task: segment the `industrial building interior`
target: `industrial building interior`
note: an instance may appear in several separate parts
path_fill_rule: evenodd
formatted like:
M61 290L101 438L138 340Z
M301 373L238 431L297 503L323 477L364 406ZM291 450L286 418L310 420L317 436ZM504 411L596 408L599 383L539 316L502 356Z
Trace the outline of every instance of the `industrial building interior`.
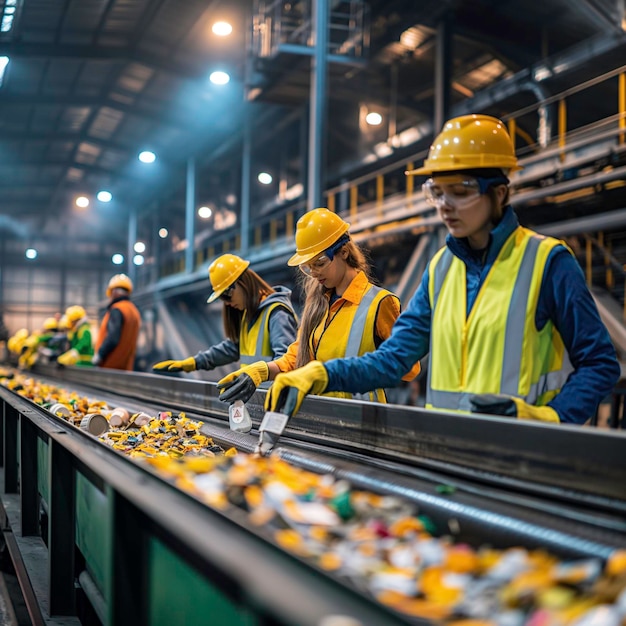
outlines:
M626 16L623 0L472 0L0 0L0 312L9 331L40 328L44 320L74 304L84 306L95 327L107 307L106 286L111 275L125 271L135 284L132 299L141 312L142 326L133 375L40 368L42 377L114 401L117 394L139 410L157 404L224 421L214 384L234 367L158 377L150 373L153 362L187 357L224 339L220 300L208 305L210 264L223 252L241 255L270 283L290 287L298 313L303 303L297 268L288 267L297 220L312 208L327 207L349 221L352 237L368 251L376 279L408 305L432 256L443 245L447 230L420 190L425 177L407 177L404 172L420 165L446 119L472 113L492 115L506 123L523 169L511 177L512 203L522 225L566 242L579 262L621 363L626 362ZM236 515L227 522L172 487L116 458L110 464L121 476L109 477L96 448L56 451L55 428L35 433L23 420L35 409L3 395L4 509L15 491L24 535L45 535L50 580L33 582L35 602L22 587L31 623L136 624L463 624L449 617L389 610L349 577L336 588L335 579L262 542ZM588 428L538 431L527 425L479 420L470 428L457 416L428 417L422 395L411 400L397 389L398 402L415 406L368 409L369 403L349 403L344 409L325 399L311 399L290 435L299 443L316 434L306 451L284 453L307 469L325 467L325 446L338 447L332 467L364 488L384 484L427 508L435 501L414 494L431 480L459 489L458 510L439 501L439 513L462 521L468 541L493 531L495 545L515 546L516 532L474 512L495 502L496 516L520 518L520 538L573 558L606 557L617 544L623 547L626 473L623 432ZM128 524L145 527L141 542L121 532L101 572L89 561L98 539L83 539L77 561L74 544L52 527L82 521L91 533L105 532L84 511L110 519L114 532ZM203 598L194 612L169 613L155 600L170 563L185 563L176 591L183 600L195 590ZM89 500L85 510L54 516L45 495L64 500ZM243 572L215 547L237 549L249 551L250 572ZM121 580L120 566L152 590L139 601ZM24 499L26 481L40 481L44 457L53 481ZM263 416L262 397L250 409L254 422ZM167 555L145 547L157 538L167 547ZM499 626L532 622L493 620L472 623ZM209 621L198 607L219 606ZM196 590L198 570L211 584ZM251 452L250 441L224 440ZM66 468L71 454L79 460L73 474ZM131 478L146 488L128 491ZM148 552L162 568L150 570ZM211 542L201 528L205 523L214 534ZM86 598L78 602L74 584Z

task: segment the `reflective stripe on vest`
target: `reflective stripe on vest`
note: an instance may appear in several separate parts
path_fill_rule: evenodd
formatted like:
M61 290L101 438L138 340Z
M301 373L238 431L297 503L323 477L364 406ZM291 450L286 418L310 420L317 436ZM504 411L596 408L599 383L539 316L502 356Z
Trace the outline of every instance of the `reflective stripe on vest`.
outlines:
M325 361L331 358L343 358L359 356L376 349L374 339L376 314L380 301L392 293L371 283L353 312L352 318L346 317L346 327L349 323L350 329L344 351L339 355L337 348L341 346L340 342L334 343L332 334L322 333L317 349L314 353L319 360ZM387 402L383 389L378 389L367 393L330 392L324 396L356 399L377 402ZM333 342L332 348L333 354L324 354L324 342ZM346 309L341 309L334 315L343 317L346 313ZM341 331L340 327L333 330ZM311 348L312 338L309 342ZM324 325L325 319L320 325Z
M262 310L261 314L257 318L251 328L247 329L247 312L244 312L241 323L239 349L240 347L240 364L250 364L260 360L268 362L272 361L274 357L271 347L269 328L269 317L271 312L277 307L282 306L284 307L284 303L276 302Z
M540 332L534 327L537 303L547 259L552 249L560 243L519 227L505 243L481 288L469 316L466 309L465 265L446 246L431 261L433 284L430 293L432 316L431 341L431 360L428 374L427 407L470 411L470 397L477 393L499 393L522 398L530 404L544 405L556 395L573 369L559 334L549 321ZM461 338L458 348L438 336L437 332L450 334L454 341ZM508 296L506 277L502 275L503 270L514 279L508 302L502 300ZM489 344L489 325L496 326L495 333L503 332ZM446 348L450 354L437 354L436 344ZM445 289L447 305L441 305L441 295ZM438 388L433 388L433 375L436 371ZM436 310L438 306L448 306L449 310ZM496 304L489 306L489 293ZM497 306L506 307L499 314ZM488 318L481 319L487 312Z

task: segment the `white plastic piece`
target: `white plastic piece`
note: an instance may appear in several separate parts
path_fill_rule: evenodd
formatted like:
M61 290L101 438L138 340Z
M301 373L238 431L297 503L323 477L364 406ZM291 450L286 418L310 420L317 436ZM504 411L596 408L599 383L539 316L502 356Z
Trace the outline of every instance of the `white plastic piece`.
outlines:
M242 400L237 400L229 406L229 423L231 431L247 433L252 429L252 422L247 408Z

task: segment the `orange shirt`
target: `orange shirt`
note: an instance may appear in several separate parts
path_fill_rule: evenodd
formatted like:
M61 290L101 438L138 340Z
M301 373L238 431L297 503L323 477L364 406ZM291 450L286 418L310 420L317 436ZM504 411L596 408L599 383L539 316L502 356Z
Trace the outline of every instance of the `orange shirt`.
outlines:
M334 301L330 306L329 314L326 319L326 328L342 308L346 306L358 306L369 282L365 274L361 270L352 281L342 296ZM390 297L385 297L380 303L375 322L375 331L377 336L383 341L390 336L392 328L401 311L399 299L394 295ZM290 371L296 369L296 362L299 344L301 340L299 329L297 338L289 347L285 355L274 361L282 372ZM410 372L403 376L403 380L411 380L419 374L420 370L419 361L413 367ZM314 332L314 341L319 333ZM325 295L330 299L330 292Z

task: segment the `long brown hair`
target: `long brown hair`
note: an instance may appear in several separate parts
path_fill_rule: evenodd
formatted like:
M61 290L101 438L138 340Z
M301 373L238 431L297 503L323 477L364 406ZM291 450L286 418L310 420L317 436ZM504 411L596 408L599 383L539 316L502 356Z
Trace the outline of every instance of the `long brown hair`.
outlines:
M311 361L311 354L309 344L309 340L315 329L321 322L329 307L329 301L325 294L328 290L315 279L301 272L301 286L305 294L305 303L301 318L300 337L296 362L296 367L302 367ZM350 240L334 253L335 259L345 248L348 252L344 262L349 266L365 273L369 280L371 280L371 270L370 265L363 251L354 241Z
M251 269L247 268L236 282L245 291L245 309L248 321L255 317L261 301L266 297L276 291L255 272ZM232 341L237 342L239 341L241 327L244 311L240 311L224 304L222 314L224 330L226 337Z

